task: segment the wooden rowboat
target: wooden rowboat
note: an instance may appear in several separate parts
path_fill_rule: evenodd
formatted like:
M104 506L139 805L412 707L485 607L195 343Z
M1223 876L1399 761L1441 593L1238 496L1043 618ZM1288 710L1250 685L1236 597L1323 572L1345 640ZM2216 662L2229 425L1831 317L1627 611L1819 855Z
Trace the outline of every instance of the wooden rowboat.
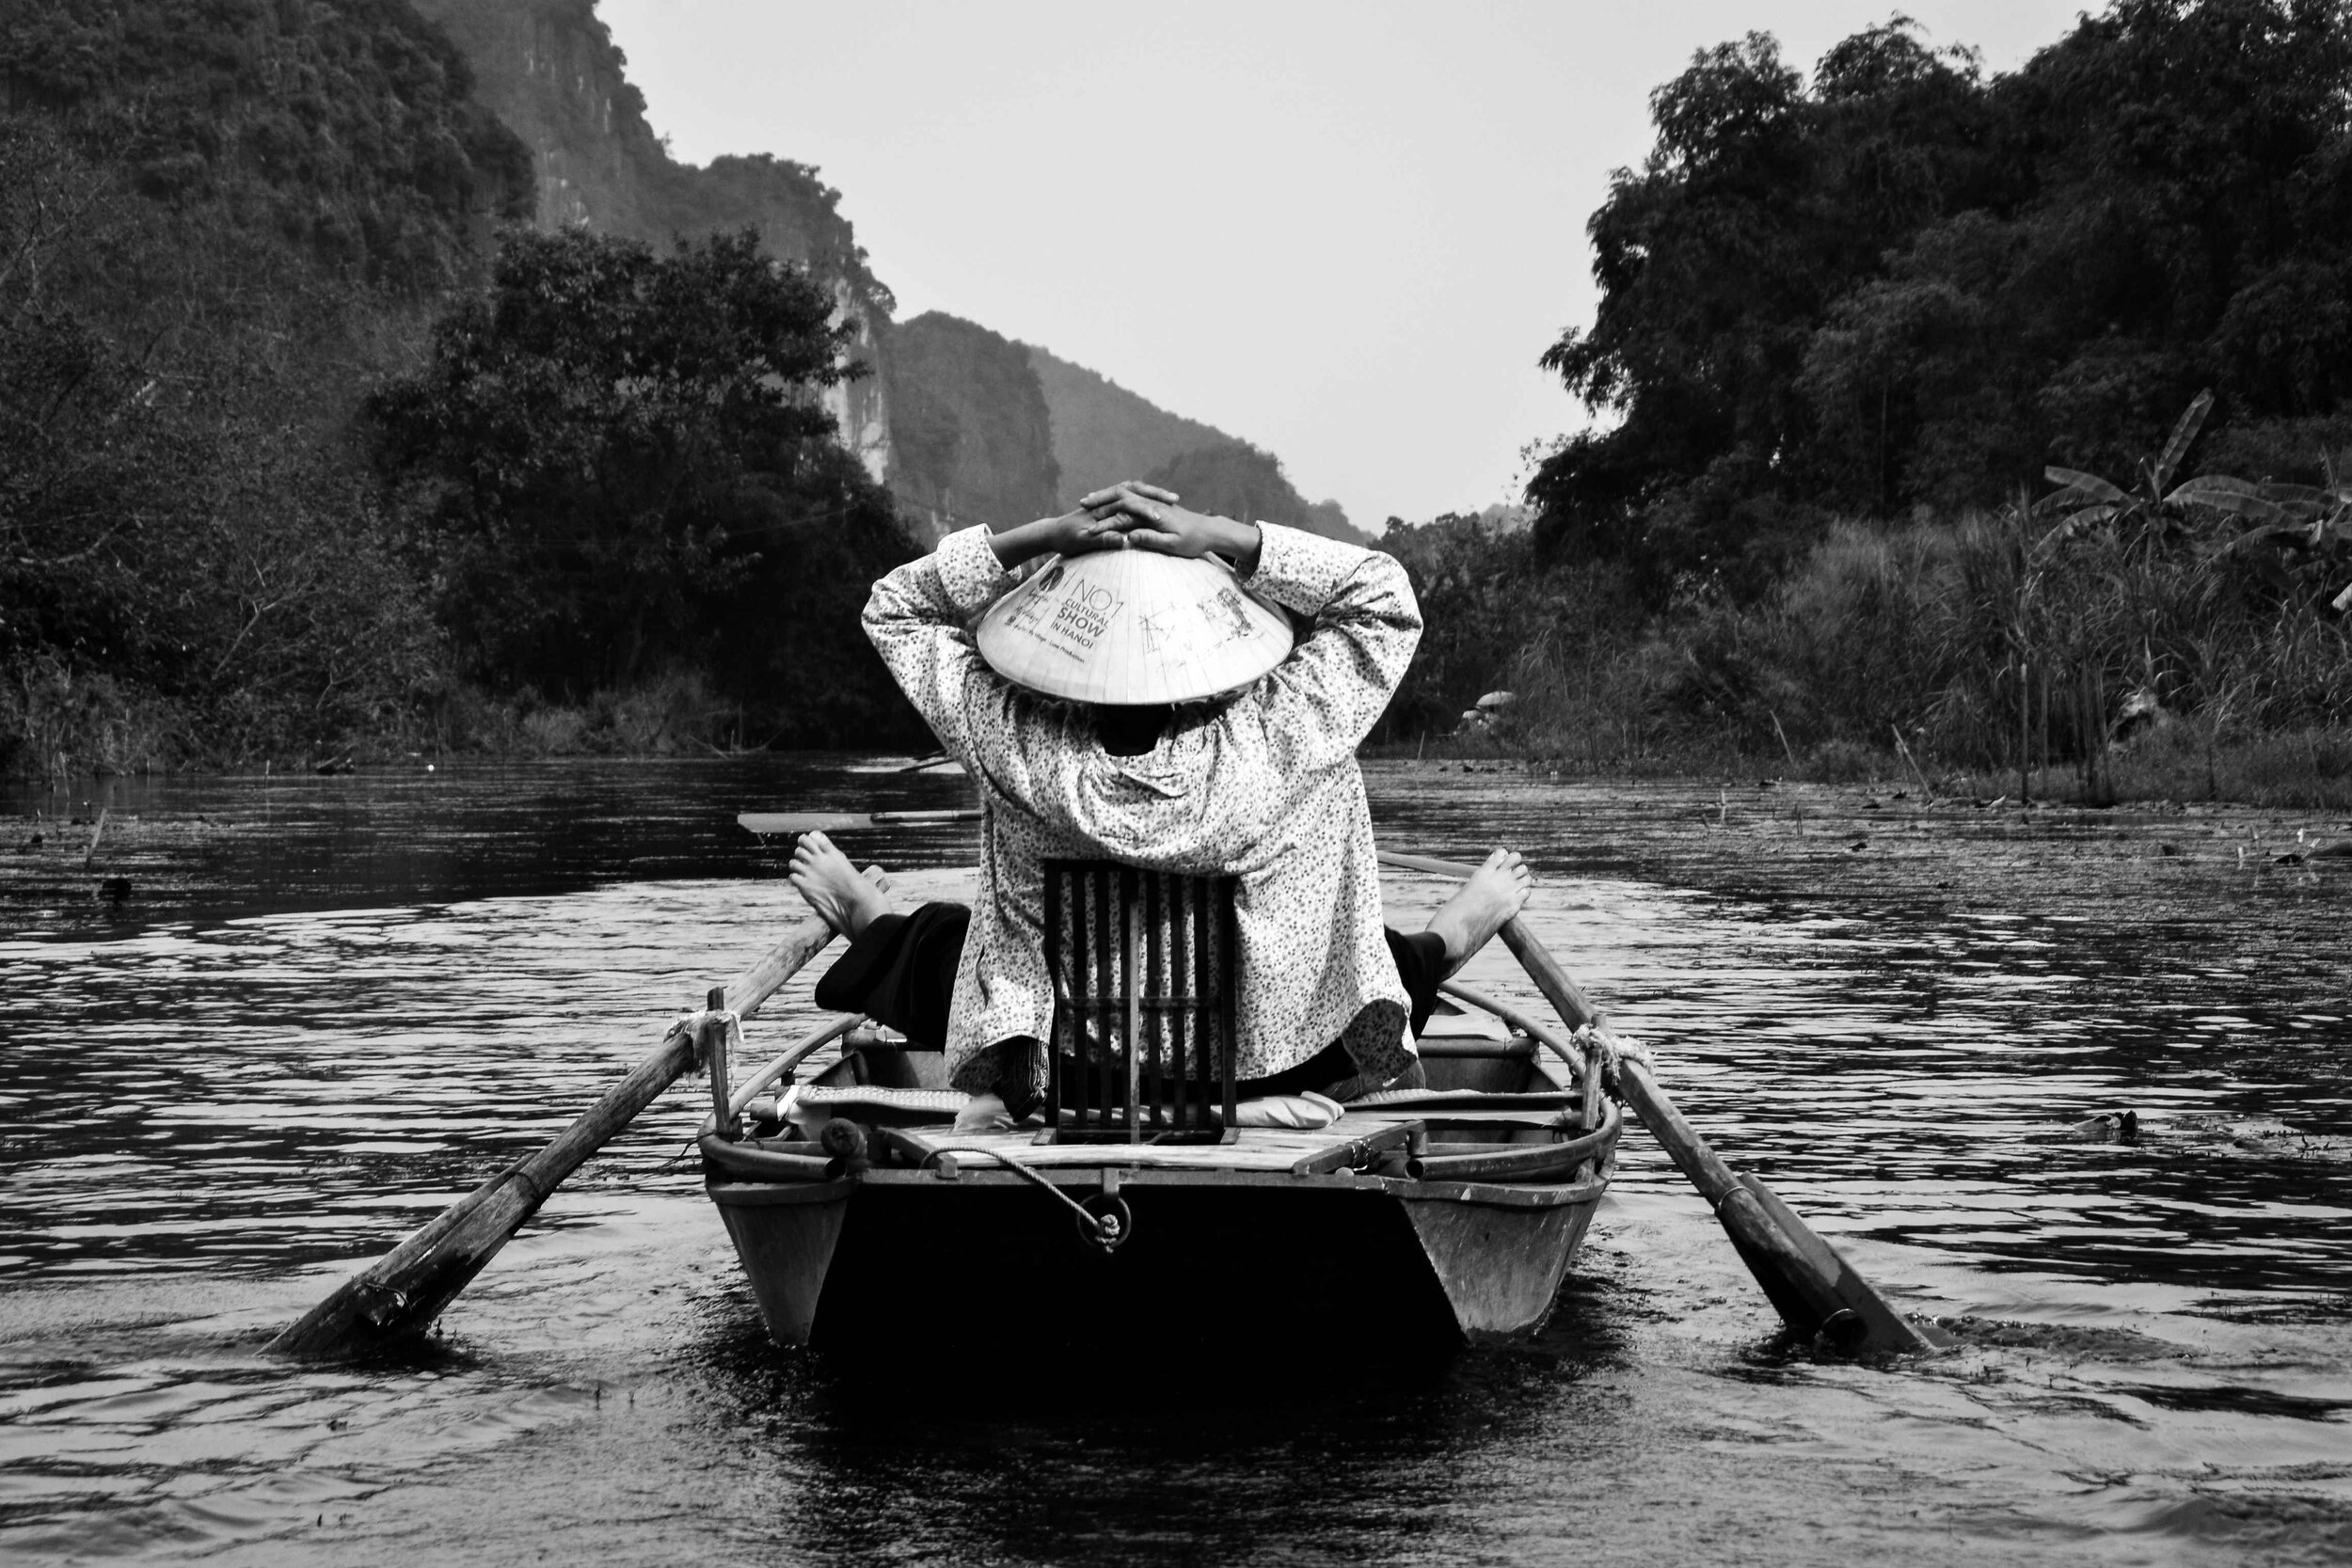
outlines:
M700 1134L707 1180L771 1334L784 1344L881 1345L898 1358L946 1334L955 1355L1001 1375L1041 1349L1089 1340L1214 1355L1208 1369L1231 1369L1244 1353L1329 1355L1351 1342L1384 1354L1529 1335L1542 1325L1611 1176L1620 1126L1597 1076L1605 1053L1620 1093L1709 1204L1769 1299L1795 1333L1845 1351L1910 1355L1949 1347L1948 1335L1906 1319L1766 1185L1731 1168L1706 1143L1518 918L1498 933L1574 1035L1452 983L1438 988L1493 1022L1441 1016L1421 1039L1428 1090L1364 1098L1312 1132L1248 1126L1236 1108L1229 938L1185 947L1181 929L1206 906L1147 886L1136 904L1131 869L1047 864L1049 913L1064 875L1090 879L1089 908L1120 881L1120 948L1096 912L1096 974L1118 985L1083 995L1085 911L1047 933L1057 980L1054 1062L1107 1064L1100 1023L1117 1012L1127 1088L1096 1117L1089 1109L1092 1068L1075 1068L1072 1110L1043 1134L958 1135L939 1058L842 1020L811 1035L735 1089L726 1062L741 1024L834 935L813 916L668 1030L652 1053L544 1148L481 1183L271 1340L274 1352L308 1357L371 1351L420 1336L579 1164L697 1061L710 1069L714 1110ZM745 1122L754 1096L831 1044L813 1082ZM1383 864L1459 879L1476 872L1466 864L1382 850ZM1086 1363L1094 1385L1124 1388L1149 1373L1134 1359ZM1208 1085L1195 1075L1216 1056L1222 1106L1209 1124ZM1196 1027L1223 1039L1215 1052L1184 1038Z
M1237 1332L1266 1353L1355 1342L1396 1354L1524 1338L1543 1326L1612 1174L1621 1117L1593 1082L1489 1019L1448 1008L1422 1041L1428 1090L1371 1096L1321 1130L1239 1127L1223 1144L1040 1143L1034 1131L956 1134L940 1056L860 1030L794 1099L803 1125L752 1117L729 1138L715 1112L700 1137L707 1184L770 1332L781 1344L845 1348L936 1343L944 1335L986 1360L1106 1340L1167 1351L1232 1349ZM809 1101L834 1118L808 1136Z

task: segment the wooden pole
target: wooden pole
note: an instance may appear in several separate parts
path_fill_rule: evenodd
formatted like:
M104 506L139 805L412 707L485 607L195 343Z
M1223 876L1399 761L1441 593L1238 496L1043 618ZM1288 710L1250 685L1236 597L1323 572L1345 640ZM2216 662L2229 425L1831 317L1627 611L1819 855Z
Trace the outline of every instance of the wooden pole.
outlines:
M2021 807L2031 805L2029 791L2031 754L2029 731L2031 707L2031 667L2021 660L2018 667L2020 713L2018 755L2020 773L2019 800Z
M1902 1317L1829 1244L1756 1178L1737 1173L1711 1149L1639 1062L1619 1058L1618 1093L1708 1203L1759 1285L1784 1320L1803 1334L1820 1334L1845 1349L1907 1353L1939 1350L1941 1338ZM1599 1012L1520 919L1505 922L1499 935L1570 1029L1606 1029ZM1476 866L1381 850L1384 865L1467 879ZM1557 1036L1530 1029L1535 1038L1559 1051ZM1581 1065L1578 1054L1560 1051L1572 1067Z
M739 1130L739 1117L730 1108L731 1070L724 1022L714 1017L707 1017L700 1023L696 1044L698 1060L707 1074L715 1126L721 1136L733 1140ZM724 1010L725 988L713 986L706 994L706 1013L715 1014Z
M654 1051L549 1144L485 1182L341 1287L269 1343L270 1350L307 1357L347 1354L423 1332L567 1176L696 1063L699 1042L685 1020L672 1025ZM814 915L792 927L777 944L711 997L740 1016L749 1016L832 941L834 931ZM880 881L879 868L867 868L868 878Z

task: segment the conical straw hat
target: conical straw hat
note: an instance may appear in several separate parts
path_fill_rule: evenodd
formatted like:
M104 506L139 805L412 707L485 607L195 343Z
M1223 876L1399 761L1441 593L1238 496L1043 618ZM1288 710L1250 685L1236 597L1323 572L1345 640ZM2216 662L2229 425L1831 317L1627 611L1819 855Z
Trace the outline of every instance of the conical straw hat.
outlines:
M1186 559L1143 549L1120 549L1054 558L984 613L976 631L979 653L999 674L1032 690L1073 702L1120 705L1179 703L1238 689L1278 666L1294 646L1291 626L1283 611L1246 588L1232 570L1215 558Z

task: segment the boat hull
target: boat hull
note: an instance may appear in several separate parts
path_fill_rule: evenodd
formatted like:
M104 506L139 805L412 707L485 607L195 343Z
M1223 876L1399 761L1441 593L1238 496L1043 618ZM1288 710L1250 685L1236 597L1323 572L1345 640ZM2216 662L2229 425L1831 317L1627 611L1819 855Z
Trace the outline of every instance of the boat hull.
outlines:
M1409 1180L1348 1173L1312 1177L1223 1171L1120 1171L1118 1191L1134 1219L1128 1241L1109 1254L1083 1239L1067 1205L1006 1170L870 1170L829 1181L794 1184L713 1179L708 1184L771 1334L780 1343L841 1349L928 1343L945 1328L965 1342L1035 1346L1147 1341L1170 1352L1232 1348L1238 1332L1270 1354L1343 1345L1397 1355L1523 1337L1542 1327L1606 1186L1605 1166L1580 1180L1549 1185ZM1103 1171L1060 1169L1051 1179L1075 1200L1101 1193Z

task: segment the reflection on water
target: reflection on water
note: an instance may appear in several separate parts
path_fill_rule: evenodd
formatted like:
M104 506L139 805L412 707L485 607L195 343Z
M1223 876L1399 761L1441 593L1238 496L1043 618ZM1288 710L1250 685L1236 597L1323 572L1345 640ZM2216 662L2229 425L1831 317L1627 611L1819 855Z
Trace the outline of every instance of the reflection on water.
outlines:
M449 1338L399 1366L289 1369L256 1348L343 1272L552 1131L653 1042L668 1014L759 949L799 905L731 819L743 807L958 804L968 784L766 759L698 765L574 765L386 779L167 782L116 798L118 814L206 816L217 832L150 867L125 911L19 900L0 945L0 1548L30 1560L225 1553L240 1560L1009 1560L1594 1561L1712 1549L1728 1561L2329 1560L2352 1548L2352 1171L2330 1140L2352 1134L2351 868L2335 880L2163 884L2094 852L2106 822L2026 847L1975 820L1916 829L1917 855L1870 867L1841 840L1767 856L1738 841L1712 791L1601 790L1375 768L1375 811L1391 841L1447 853L1507 838L1546 870L1536 929L1627 1027L1658 1044L1668 1088L1729 1155L1761 1173L1915 1308L1959 1320L1961 1354L1897 1371L1818 1363L1789 1351L1705 1212L1638 1132L1579 1277L1541 1342L1412 1381L1305 1361L1284 1387L1102 1379L957 1338L955 1281L942 1281L937 1341L909 1348L907 1387L878 1389L768 1345L681 1150L695 1098L677 1090L588 1165L448 1316ZM946 891L970 841L939 832L858 846L901 868L907 897ZM2069 1121L2130 1106L2150 1134L2137 1146L2068 1141ZM808 1007L806 974L752 1025L755 1051L791 1035ZM2196 1117L2280 1117L2312 1141L2217 1137ZM1436 884L1400 878L1389 889L1401 922L1434 903ZM1500 949L1466 978L1527 998Z

